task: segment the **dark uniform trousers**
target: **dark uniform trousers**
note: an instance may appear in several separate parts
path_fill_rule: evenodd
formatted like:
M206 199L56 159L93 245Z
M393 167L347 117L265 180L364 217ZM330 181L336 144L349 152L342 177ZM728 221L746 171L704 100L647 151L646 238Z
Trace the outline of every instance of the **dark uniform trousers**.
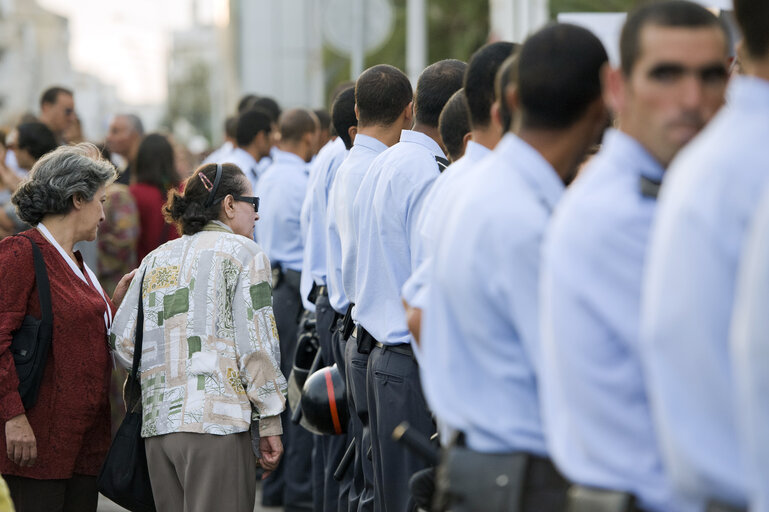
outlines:
M368 455L371 448L371 439L369 423L369 412L367 392L367 367L369 355L358 352L358 340L353 333L344 346L345 351L344 355L347 381L348 385L348 401L356 450L354 462L354 482L350 494L350 503L349 512L359 511L365 512L374 510L374 470L372 461Z
M376 510L384 512L403 512L409 506L410 498L409 480L414 473L427 467L427 463L423 459L392 439L393 430L403 421L407 421L413 430L429 438L436 430L423 396L417 363L408 345L398 345L394 347L381 346L377 343L370 355L368 363L367 390L374 473Z
M437 472L435 511L470 512L481 510L492 512L560 512L565 509L568 484L549 459L525 453L510 453L504 454L476 452L458 443L445 450Z
M281 416L283 431L282 441L284 448L283 458L277 469L265 479L262 491L262 505L267 506L283 506L286 512L301 511L310 511L313 507L312 478L312 460L313 436L301 426L293 424L290 420L290 413L287 409ZM286 379L290 375L296 350L298 325L303 309L299 289L300 273L292 270L283 270L273 288L273 309L280 343L281 357L280 368Z
M342 435L314 436L315 443L313 461L313 482L314 510L318 512L337 512L340 508L342 489L349 489L351 477L341 483L334 480L333 476L346 450L351 438L348 425L347 433ZM336 313L330 305L328 295L323 287L316 298L316 326L322 357L322 366L330 366L337 363L341 375L344 379L343 361L338 362L336 358L338 351L333 345L338 342L334 333L336 329ZM344 491L344 511L347 505L347 491Z

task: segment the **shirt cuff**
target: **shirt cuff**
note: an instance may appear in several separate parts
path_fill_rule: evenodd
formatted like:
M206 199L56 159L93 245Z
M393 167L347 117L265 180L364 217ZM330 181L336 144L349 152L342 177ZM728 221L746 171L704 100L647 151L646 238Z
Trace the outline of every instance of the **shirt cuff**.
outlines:
M259 433L260 437L266 437L273 436L282 435L283 431L281 423L281 419L279 415L277 416L273 416L259 419Z

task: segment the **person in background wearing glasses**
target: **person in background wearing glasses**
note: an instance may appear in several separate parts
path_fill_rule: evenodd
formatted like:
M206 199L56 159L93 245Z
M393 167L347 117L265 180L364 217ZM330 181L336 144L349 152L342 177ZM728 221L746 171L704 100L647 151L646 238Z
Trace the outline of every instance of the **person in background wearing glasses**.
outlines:
M156 507L159 511L219 510L252 512L255 499L256 469L250 432L252 420L258 420L260 465L268 472L275 470L283 453L280 415L285 408L286 381L279 368L279 343L272 306L272 273L267 255L251 238L258 215L258 198L252 196L252 185L239 168L230 164L201 166L185 183L184 193L174 192L163 209L167 220L176 223L184 235L152 251L142 262L122 307L115 315L110 342L119 362L127 368L132 364L140 289L144 319L141 376L144 439Z
M59 145L63 144L67 142L63 136L65 131L67 131L76 120L74 98L73 91L59 86L54 86L45 90L41 97L40 104L40 113L39 120L47 126L53 133Z

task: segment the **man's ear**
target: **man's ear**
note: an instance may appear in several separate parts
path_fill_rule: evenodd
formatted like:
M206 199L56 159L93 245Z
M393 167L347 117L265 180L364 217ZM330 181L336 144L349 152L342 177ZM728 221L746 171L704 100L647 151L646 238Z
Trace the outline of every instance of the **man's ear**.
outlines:
M409 129L413 126L414 122L414 103L412 100L404 109L401 115L403 116L403 125L405 129Z
M357 134L358 129L357 125L353 125L348 128L348 134L352 143L354 144L355 138Z
M464 135L462 145L463 143L463 153L466 151L467 145L470 140L472 140L472 132L469 132Z
M625 100L627 92L627 85L625 76L620 68L613 68L606 63L601 70L602 93L604 101L608 108L615 114L623 110L625 105Z

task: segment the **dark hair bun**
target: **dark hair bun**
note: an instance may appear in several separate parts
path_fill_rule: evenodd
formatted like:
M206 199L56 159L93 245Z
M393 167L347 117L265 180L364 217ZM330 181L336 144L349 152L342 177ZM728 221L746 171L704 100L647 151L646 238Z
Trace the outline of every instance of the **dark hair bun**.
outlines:
M22 183L14 194L11 202L16 206L19 218L28 224L34 226L40 222L48 213L61 211L67 199L62 193L61 189L48 183L39 182L32 180L27 180Z

